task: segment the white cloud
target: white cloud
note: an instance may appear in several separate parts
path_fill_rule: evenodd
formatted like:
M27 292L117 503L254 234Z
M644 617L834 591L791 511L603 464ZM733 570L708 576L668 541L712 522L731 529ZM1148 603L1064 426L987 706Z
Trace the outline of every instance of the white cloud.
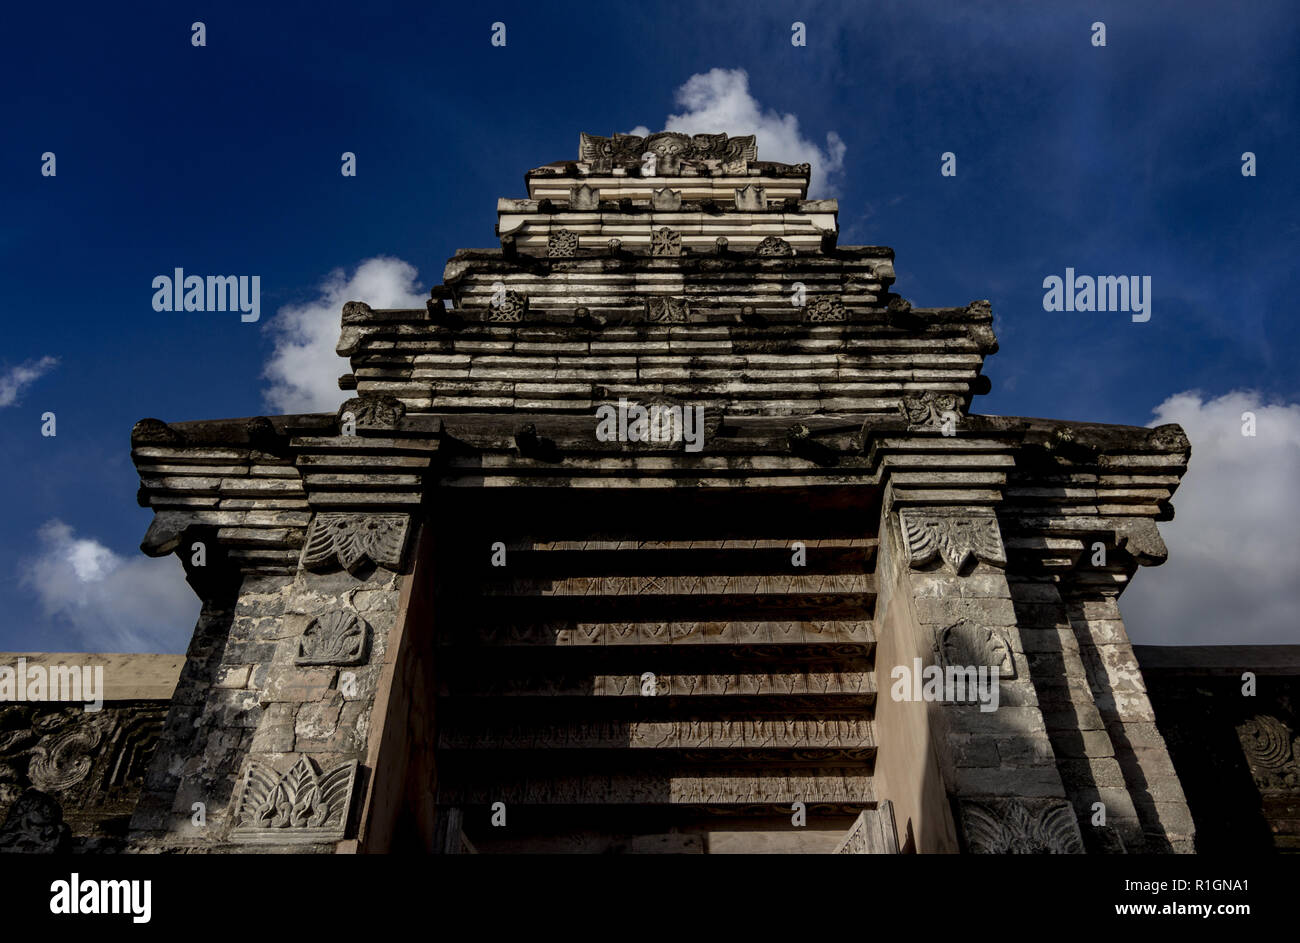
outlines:
M51 356L45 356L37 360L28 361L15 367L0 375L0 408L7 407L15 403L25 388L58 364L58 359Z
M342 306L346 301L362 301L375 308L422 308L427 297L419 290L416 268L407 262L392 257L376 257L363 261L349 279L342 269L331 272L321 285L318 298L312 302L282 307L267 326L275 339L275 348L263 371L263 377L272 383L263 393L265 402L273 412L286 414L334 411L350 394L340 391L337 383L339 376L349 371L347 359L337 356L335 349L340 335Z
M1300 517L1300 404L1266 404L1256 392L1236 391L1207 401L1193 391L1172 396L1156 408L1154 424L1181 423L1193 446L1188 469L1174 499L1176 519L1159 525L1170 552L1167 564L1140 574L1120 600L1128 629L1136 642L1158 644L1300 643L1300 557L1296 548ZM1256 414L1256 436L1242 436L1243 412Z
M201 605L184 578L183 569L174 555L165 558L123 557L92 538L77 537L69 525L52 519L38 531L39 553L21 563L20 584L34 591L46 617L68 625L85 651L148 651L181 652L187 649Z
M724 132L732 136L755 133L759 159L788 163L809 163L812 168L810 195L835 192L834 179L843 168L846 146L835 131L828 132L824 148L803 137L797 116L763 109L749 92L747 72L743 69L716 69L696 74L677 90L675 101L687 111L667 116L663 130L692 134ZM642 125L629 133L645 135L651 131Z

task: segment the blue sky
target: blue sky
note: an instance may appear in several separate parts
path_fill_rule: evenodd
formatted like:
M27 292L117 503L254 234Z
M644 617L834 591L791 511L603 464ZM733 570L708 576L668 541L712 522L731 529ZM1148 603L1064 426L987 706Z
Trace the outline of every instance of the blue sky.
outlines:
M386 255L418 268L413 294L427 291L456 247L491 246L496 197L522 197L525 169L576 155L578 133L657 129L693 109L678 96L691 77L744 70L744 95L773 135L782 129L824 156L824 193L840 199L841 243L894 246L899 292L920 306L992 299L1001 349L986 365L993 392L975 402L977 412L1141 424L1160 418L1185 422L1198 450L1167 535L1172 562L1140 576L1138 641L1300 641L1294 630L1295 565L1265 583L1244 548L1293 554L1300 507L1290 489L1300 452L1299 336L1291 302L1299 248L1300 9L1293 3L907 3L434 4L132 5L8 9L0 40L7 67L0 97L6 144L0 151L0 274L6 307L0 360L0 499L5 527L0 544L0 650L182 650L193 627L178 564L146 562L137 549L151 514L137 507L128 431L144 415L175 421L268 413L266 368L276 351L276 311L334 300L321 284L337 269L344 287L363 261ZM151 279L180 265L191 273L261 275L262 321L244 325L237 314L153 312ZM1154 293L1151 322L1136 325L1123 313L1045 313L1042 280L1071 266L1082 274L1150 274ZM1236 597L1210 620L1207 598L1169 601L1238 565ZM1261 413L1258 441L1235 442L1241 403ZM340 176L341 152L357 153L358 176ZM939 175L943 151L957 154L957 177ZM57 437L40 436L42 412L57 414ZM207 47L190 45L192 21L206 23ZM1241 176L1242 152L1257 154L1258 176ZM57 177L40 175L41 154L56 153ZM792 22L806 24L807 47L790 45ZM490 45L492 22L506 23L506 47ZM1092 22L1106 23L1107 46L1092 46ZM838 170L828 134L844 143Z

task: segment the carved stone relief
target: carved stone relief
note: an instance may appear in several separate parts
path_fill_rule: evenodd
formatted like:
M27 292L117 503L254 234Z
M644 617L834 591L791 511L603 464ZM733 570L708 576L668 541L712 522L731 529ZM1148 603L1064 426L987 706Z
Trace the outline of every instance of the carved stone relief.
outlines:
M680 234L667 227L662 227L652 233L651 242L651 255L659 257L679 257L682 252L682 244Z
M788 241L776 236L767 236L756 246L755 255L766 257L784 257L793 256L794 250Z
M804 321L811 323L822 323L845 322L847 318L847 310L838 296L823 296L812 300L804 307Z
M559 229L550 233L548 237L547 256L553 258L571 258L575 256L579 245L579 238L577 233L564 229Z
M643 154L650 153L656 155L656 171L662 174L677 173L683 161L716 161L723 172L744 173L748 161L756 160L755 136L728 137L725 133L688 135L674 132L662 132L645 136L618 134L608 137L582 133L580 137L579 160L591 163L594 171L607 172L615 167L641 166Z
M69 826L63 822L62 810L59 803L52 797L36 789L28 789L18 798L0 829L0 853L50 854L68 851L71 841L71 832Z
M317 512L310 526L303 552L302 565L309 570L322 571L338 566L354 573L368 562L392 570L400 569L409 523L409 516L405 514L370 514L351 512Z
M1014 798L958 800L967 851L979 854L1076 854L1085 852L1074 811L1066 801L1059 799L1038 800Z
M1270 715L1258 715L1237 726L1236 730L1253 777L1261 791L1285 791L1292 792L1300 790L1300 741L1282 721Z
M646 321L654 323L687 323L689 314L689 305L686 299L663 296L646 296Z
M310 758L300 755L287 771L280 773L272 766L256 761L250 763L235 808L235 825L230 838L237 842L266 844L327 842L340 840L345 836L358 765L355 759L338 765L323 774L318 773L316 765Z
M998 566L1006 565L1005 552L996 518L992 511L985 509L936 509L906 508L899 512L900 527L911 567L919 568L940 557L959 573L965 573L979 561Z
M502 299L489 305L484 318L487 322L504 323L514 323L522 321L529 306L529 299L525 294L512 291L506 291Z
M299 639L298 651L295 657L295 664L306 666L321 666L325 665L350 666L362 664L366 660L369 636L369 625L353 611L339 610L324 614L312 620Z
M937 661L940 666L971 667L995 667L999 669L999 679L1004 680L1016 677L1016 669L1010 646L1004 634L997 629L964 621L960 621L941 630L936 639Z
M907 422L910 431L933 429L942 429L946 423L954 422L959 418L960 402L956 394L927 391L916 396L904 396L900 403L900 411Z
M352 398L344 402L337 414L341 423L345 414L350 412L357 427L365 427L389 429L395 428L405 413L405 403L391 396L381 394Z

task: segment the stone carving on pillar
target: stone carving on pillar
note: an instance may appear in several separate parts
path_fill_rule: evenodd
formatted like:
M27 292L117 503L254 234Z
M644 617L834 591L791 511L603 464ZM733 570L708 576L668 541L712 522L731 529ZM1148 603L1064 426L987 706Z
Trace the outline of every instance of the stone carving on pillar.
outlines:
M681 191L666 188L652 189L651 206L653 210L672 211L680 210L682 205Z
M960 417L960 401L955 394L927 391L915 396L904 396L900 402L899 409L908 424L908 431L940 430L949 424L954 424Z
M364 663L367 653L369 633L369 625L353 611L337 610L312 619L300 638L294 664L302 666L352 666Z
M646 321L654 323L687 323L689 315L689 304L686 299L676 298L669 296L646 296Z
M839 296L822 296L810 301L804 308L804 321L812 323L820 323L843 322L847 320L847 311Z
M912 569L920 568L941 556L958 574L965 573L979 561L1000 567L1006 564L1005 552L996 518L992 510L977 508L966 509L906 508L899 512L900 526Z
M682 253L682 243L680 234L667 227L662 227L652 233L651 242L651 255L658 257L679 257Z
M593 211L599 208L599 190L586 184L571 186L569 190L569 209L577 211Z
M16 801L0 830L0 853L58 853L68 851L71 841L71 832L69 826L63 822L62 808L57 800L36 789L26 789Z
M1013 679L1016 675L1015 663L1006 636L997 629L963 620L946 627L939 632L936 642L938 664L943 667L952 666L961 668L986 666L999 668L999 680Z
M547 256L553 258L571 258L575 256L578 246L578 236L575 232L564 229L559 229L550 233L548 237Z
M309 528L301 561L304 568L315 571L325 571L337 566L354 573L368 562L392 570L400 569L410 519L408 514L375 514L352 512L317 512Z
M1253 777L1260 791L1300 791L1300 742L1282 721L1270 715L1257 715L1235 728Z
M344 402L337 413L341 424L345 413L351 413L356 426L394 430L405 413L405 404L400 400L386 394L351 398Z
M734 196L735 208L740 211L746 211L751 212L762 211L766 209L766 188L751 184L734 190Z
M755 255L765 257L786 257L794 255L794 250L788 241L776 236L767 236L756 246Z
M315 763L305 755L300 755L287 772L281 773L271 766L254 760L250 763L235 808L235 826L231 833L231 841L260 844L311 843L338 841L345 837L358 765L356 760L341 763L322 775L318 773Z
M513 323L522 321L529 305L528 297L524 294L512 291L506 291L503 298L498 302L494 300L489 306L485 317L485 321L501 323Z
M1014 798L991 798L958 800L967 851L978 854L1076 854L1085 852L1076 817L1070 805L1063 799L1038 800Z

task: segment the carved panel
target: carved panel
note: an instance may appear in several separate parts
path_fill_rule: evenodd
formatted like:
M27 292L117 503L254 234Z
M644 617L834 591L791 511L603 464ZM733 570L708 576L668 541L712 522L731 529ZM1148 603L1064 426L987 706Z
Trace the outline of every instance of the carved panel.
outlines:
M652 189L651 204L652 210L673 211L680 210L682 205L681 192L668 188Z
M689 318L689 305L686 299L663 296L646 296L646 320L650 322L667 323L686 323Z
M598 209L599 203L599 190L588 185L583 184L571 186L569 190L569 209L575 211L593 211Z
M500 301L494 301L489 305L484 318L487 322L508 323L521 322L529 306L529 299L525 294L507 290Z
M550 233L548 237L547 256L554 258L571 258L575 256L578 248L579 240L578 234L572 231L564 229L559 229Z
M755 250L755 255L766 257L786 257L794 255L794 250L788 241L776 236L768 236L759 243Z
M280 773L274 767L255 761L251 761L235 806L235 826L230 835L235 842L265 844L331 842L345 837L358 765L355 760L340 764L323 774L319 774L315 763L306 756L300 756L286 772Z
M979 561L998 566L1006 565L1005 552L996 518L991 510L983 509L935 509L907 508L900 511L899 517L903 540L912 568L919 568L941 556L957 573L964 573Z
M682 252L682 243L680 234L667 227L662 227L651 234L651 255L659 257L679 257Z
M979 854L1077 854L1085 852L1074 811L1066 801L1058 799L1039 800L1012 798L958 800L967 851Z
M297 665L325 665L352 666L362 664L366 659L369 635L369 625L354 612L342 610L327 613L312 620L299 639L298 650L294 660Z
M41 796L54 803L57 819L41 818L46 824L67 822L72 831L72 851L120 850L121 836L107 831L104 823L118 821L134 808L166 716L167 708L161 702L156 706L136 703L107 706L96 712L86 712L82 705L30 704L0 705L0 820L8 812L23 818L41 814ZM22 796L31 794L40 807L14 811ZM26 836L30 830L25 824L19 830ZM11 839L23 844L30 836Z
M756 160L755 136L728 137L726 133L688 135L676 132L661 132L644 137L617 133L610 137L581 133L578 159L591 164L594 171L607 172L615 167L640 166L643 153L656 154L657 171L661 173L677 173L683 160L718 162L719 169L727 173L744 173L749 161Z
M960 621L941 630L936 640L937 660L940 666L969 667L995 667L999 669L999 679L1006 680L1016 677L1016 669L1010 646L1004 634L997 629L964 621Z
M351 413L357 427L365 427L391 429L396 427L405 413L405 404L397 398L384 394L350 398L338 410L338 417L341 424L345 413Z
M80 725L73 725L42 739L32 750L28 765L28 776L35 787L44 792L61 790L75 785L85 779L90 771L93 761L93 756L101 740L101 732L94 722Z
M812 300L803 308L804 320L810 323L820 323L843 322L847 321L847 310L838 296L823 296Z
M351 512L317 512L310 526L303 552L302 566L313 571L324 571L337 566L354 573L368 563L394 570L400 569L409 523L409 516L405 514L370 514Z
M1256 715L1236 728L1251 774L1261 791L1300 791L1300 741L1282 721L1270 715Z
M908 429L912 431L942 428L946 422L954 422L959 417L960 401L955 394L926 391L916 396L904 396L900 403L900 411L908 424Z
M36 789L27 789L16 801L0 830L0 853L47 854L66 852L70 848L71 832L69 826L63 822L62 808L56 799Z

